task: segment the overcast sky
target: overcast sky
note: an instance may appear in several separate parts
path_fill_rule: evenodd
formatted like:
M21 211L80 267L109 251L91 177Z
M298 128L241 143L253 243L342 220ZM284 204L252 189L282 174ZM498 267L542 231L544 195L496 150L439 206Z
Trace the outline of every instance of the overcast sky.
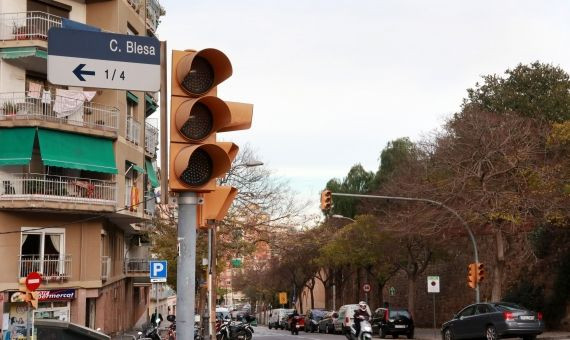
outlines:
M330 178L345 176L353 164L360 163L369 171L376 171L380 152L390 140L406 136L414 140L439 127L447 116L458 110L467 88L472 87L485 74L500 73L519 64L540 60L570 69L570 26L568 1L456 1L313 0L265 1L244 0L202 1L160 0L166 11L158 30L159 38L168 41L169 49L201 49L211 47L222 50L232 61L234 75L218 88L221 99L254 103L253 127L249 130L224 135L224 139L243 145L247 143L257 150L260 159L278 175L290 180L292 187L304 197L313 199L316 212L319 193Z

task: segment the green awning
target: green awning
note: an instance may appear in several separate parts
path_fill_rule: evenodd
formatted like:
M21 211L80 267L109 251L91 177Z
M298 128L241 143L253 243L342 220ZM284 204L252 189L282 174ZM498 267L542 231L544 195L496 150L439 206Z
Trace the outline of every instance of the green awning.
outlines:
M111 140L89 136L46 129L39 129L38 132L40 151L44 165L85 170L106 173L117 174L113 144Z
M149 181L150 181L152 187L155 188L160 186L160 184L157 177L156 172L150 160L146 159L145 160L145 165L147 172Z
M131 92L129 91L127 91L126 94L127 100L129 100L133 102L138 104L138 97Z
M12 47L10 48L4 48L0 49L0 58L5 59L15 59L25 57L38 57L47 60L47 52L34 47Z
M131 167L138 172L142 174L145 174L146 172L143 168L139 166L132 162L128 161L126 161L130 164L129 167Z
M27 165L31 160L36 130L34 127L17 127L15 128L4 128L0 129L0 166L7 165Z
M145 99L146 105L145 112L146 116L147 116L155 112L158 107L158 106L153 97L150 96L145 93Z

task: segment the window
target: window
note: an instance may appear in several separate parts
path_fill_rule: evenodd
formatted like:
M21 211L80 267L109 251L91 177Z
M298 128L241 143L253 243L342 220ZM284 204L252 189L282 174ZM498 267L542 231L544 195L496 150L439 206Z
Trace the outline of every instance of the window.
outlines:
M126 34L129 35L138 35L138 33L135 28L128 23L127 24L127 30Z
M476 306L469 306L459 313L458 317L465 317L474 315L476 311Z
M51 228L38 230L37 228L23 227L21 237L21 260L20 277L24 277L34 270L41 273L45 276L59 276L64 273L65 265L64 261L65 259L65 229L61 228Z

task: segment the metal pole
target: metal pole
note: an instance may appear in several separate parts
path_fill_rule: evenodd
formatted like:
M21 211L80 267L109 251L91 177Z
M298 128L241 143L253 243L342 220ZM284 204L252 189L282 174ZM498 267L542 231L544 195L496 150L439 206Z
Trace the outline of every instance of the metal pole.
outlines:
M208 278L208 287L209 291L208 296L209 326L209 334L211 339L215 340L216 336L215 324L216 322L215 304L216 298L215 275L216 268L215 251L215 242L216 226L215 224L208 230L209 252L208 267L209 265Z
M178 217L178 231L179 255L177 263L177 315L176 319L177 327L177 335L182 339L194 339L195 308L195 277L196 255L196 237L197 215L197 205L201 203L202 199L197 197L196 193L190 192L183 192L178 199L179 216Z
M333 310L336 311L336 286L334 283L332 287L333 303Z
M349 197L366 198L372 198L387 199L409 201L416 201L430 203L436 205L445 209L452 213L457 219L459 219L463 226L467 231L473 247L474 257L475 263L479 263L477 245L475 238L471 230L467 224L461 216L453 209L449 207L441 202L429 199L420 198L398 197L392 196L370 195L356 194L336 193L332 193L333 196ZM475 287L476 303L480 303L479 283L477 282Z
M26 324L27 332L27 338L28 340L32 340L33 328L33 316L32 309L28 303L27 305L27 319L28 319Z
M167 108L168 95L167 90L167 41L160 41L160 63L161 67L160 82L161 86L160 93L160 154L161 152L160 167L161 173L160 182L161 204L167 204L168 202L168 145L168 131Z
M158 289L159 283L155 283L155 320L151 320L151 322L154 322L158 324L158 310L159 296Z
M436 333L436 317L435 300L435 293L432 293L433 297L433 324L434 334L434 338L437 338Z

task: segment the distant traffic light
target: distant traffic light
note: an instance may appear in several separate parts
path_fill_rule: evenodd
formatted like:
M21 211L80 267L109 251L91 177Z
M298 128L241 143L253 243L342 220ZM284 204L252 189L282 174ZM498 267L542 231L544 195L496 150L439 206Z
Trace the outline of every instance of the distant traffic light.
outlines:
M484 268L484 264L482 263L476 263L476 279L477 283L479 283L483 281L485 276Z
M330 210L332 207L332 193L330 190L326 189L321 192L321 200L320 204L321 210L326 211Z
M467 278L468 286L472 288L476 288L477 284L477 264L475 263L470 263L468 267L468 274Z

